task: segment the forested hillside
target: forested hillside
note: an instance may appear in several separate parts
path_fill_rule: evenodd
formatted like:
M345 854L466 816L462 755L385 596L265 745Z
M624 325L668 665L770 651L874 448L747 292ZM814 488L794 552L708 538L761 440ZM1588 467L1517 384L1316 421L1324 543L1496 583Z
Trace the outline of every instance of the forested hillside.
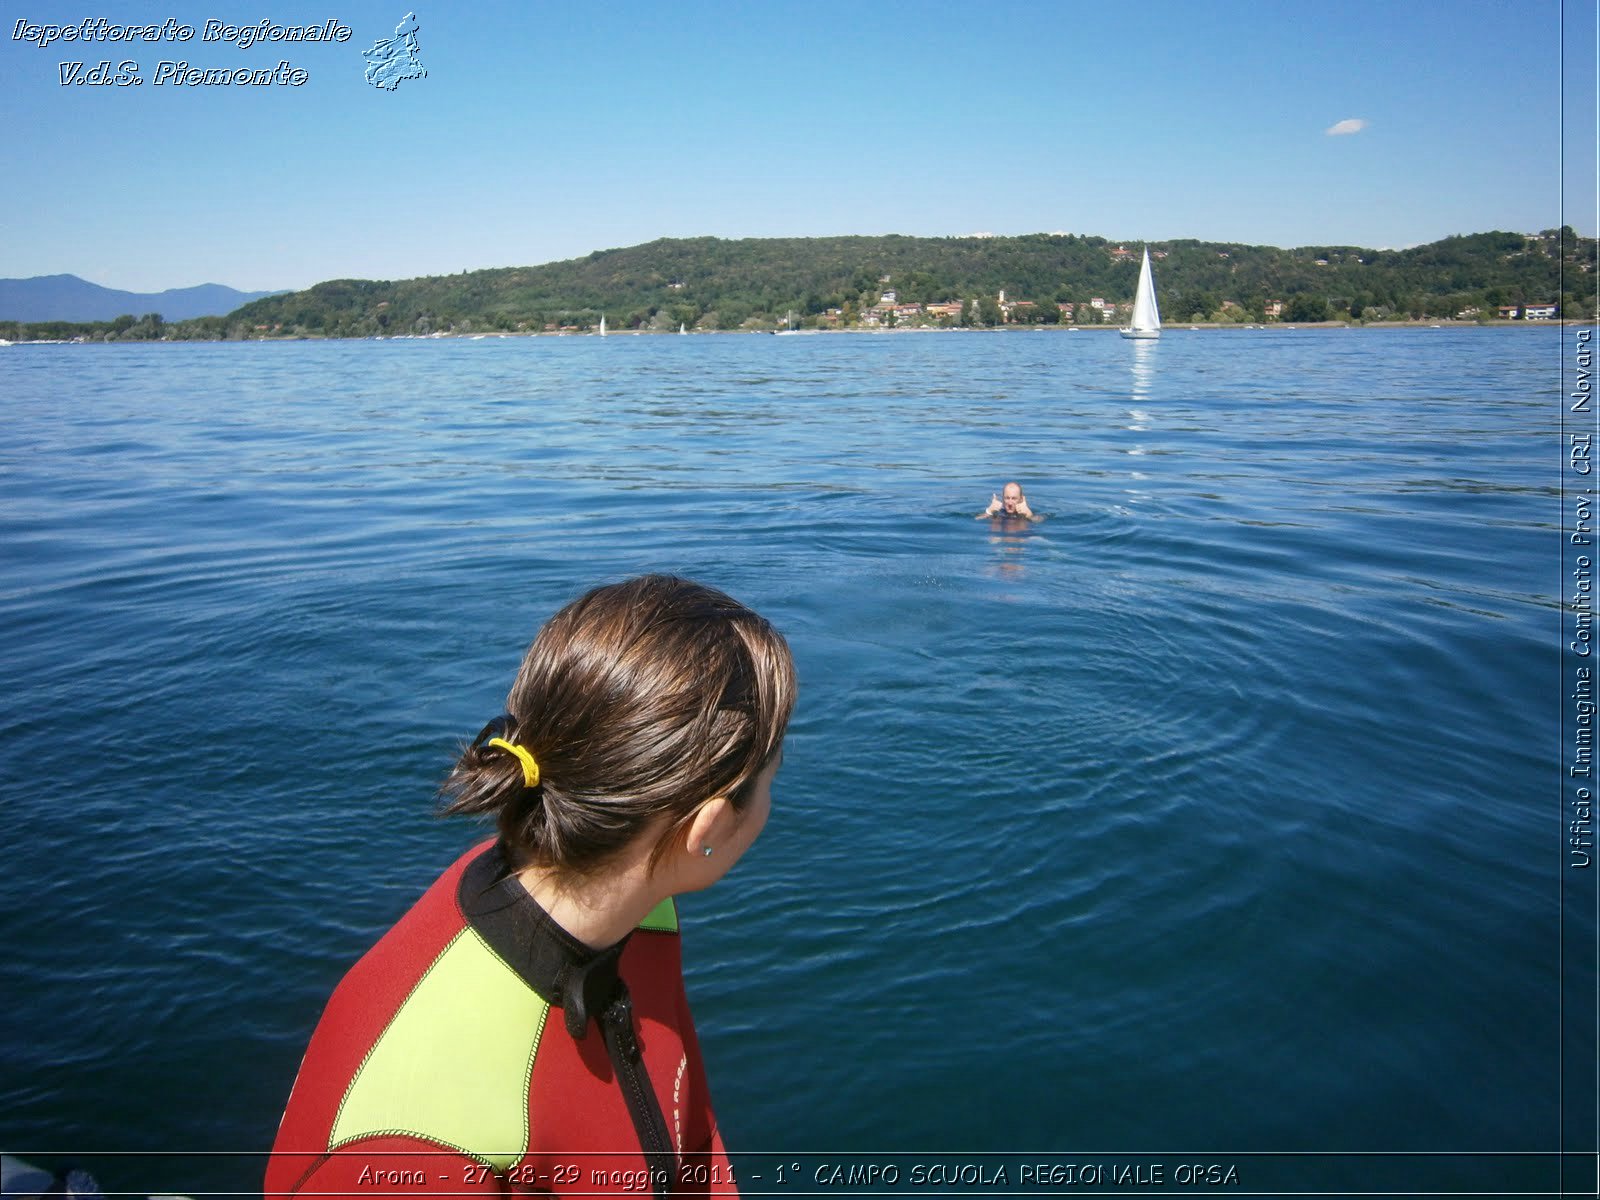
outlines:
M1060 321L1062 304L1071 304L1078 324L1103 319L1090 300L1123 305L1132 298L1142 244L1087 236L1037 234L1017 237L918 238L894 235L779 239L666 239L539 266L502 268L399 281L334 280L248 304L225 317L170 323L153 314L90 327L0 325L0 338L53 337L208 339L271 336L362 336L593 328L603 313L611 329L768 329L792 317L800 326L845 328L880 318L931 324ZM1530 234L1495 232L1458 236L1400 251L1321 245L1292 249L1186 240L1150 243L1161 309L1171 321L1491 319L1501 305L1556 304L1565 316L1595 311L1596 242L1567 229ZM916 315L910 306L956 304L961 311ZM883 294L891 290L901 313L881 314Z

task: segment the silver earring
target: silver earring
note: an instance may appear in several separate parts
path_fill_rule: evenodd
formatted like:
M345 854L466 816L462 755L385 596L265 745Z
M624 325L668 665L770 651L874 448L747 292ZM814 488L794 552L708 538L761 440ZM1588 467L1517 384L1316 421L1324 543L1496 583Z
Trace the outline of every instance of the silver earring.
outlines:
M703 846L702 855L708 857L712 855L713 849L710 845Z

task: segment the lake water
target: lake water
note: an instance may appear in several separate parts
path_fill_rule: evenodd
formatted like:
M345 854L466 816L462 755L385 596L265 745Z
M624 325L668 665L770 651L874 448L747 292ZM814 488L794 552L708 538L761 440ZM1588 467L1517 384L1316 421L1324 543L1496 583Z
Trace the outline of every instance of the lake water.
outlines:
M912 1163L938 1153L993 1165L1006 1150L1074 1164L1178 1161L1236 1164L1240 1191L1552 1191L1564 1112L1559 1078L1593 1069L1593 1022L1574 1021L1571 946L1593 941L1592 915L1561 913L1559 358L1570 333L1548 330L1173 331L1155 346L1091 332L797 337L703 336L21 348L0 351L0 794L7 850L0 885L0 1144L46 1165L80 1162L114 1191L253 1192L309 1031L338 977L480 830L432 816L432 795L458 740L498 713L524 646L552 610L594 583L665 569L719 585L773 619L793 644L803 687L767 832L728 880L682 903L689 988L727 1141L771 1173L748 1191L787 1194L780 1169L897 1153L904 1195ZM1022 532L972 516L1011 477L1049 519Z

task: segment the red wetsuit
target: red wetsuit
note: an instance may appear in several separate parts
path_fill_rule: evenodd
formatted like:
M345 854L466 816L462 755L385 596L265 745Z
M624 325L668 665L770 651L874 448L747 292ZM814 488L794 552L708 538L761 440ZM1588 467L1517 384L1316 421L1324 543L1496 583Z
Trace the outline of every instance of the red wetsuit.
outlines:
M438 1194L738 1195L714 1119L682 980L675 907L665 901L620 945L597 953L570 937L509 875L498 847L488 842L460 858L342 979L311 1038L280 1127L263 1186L266 1197Z

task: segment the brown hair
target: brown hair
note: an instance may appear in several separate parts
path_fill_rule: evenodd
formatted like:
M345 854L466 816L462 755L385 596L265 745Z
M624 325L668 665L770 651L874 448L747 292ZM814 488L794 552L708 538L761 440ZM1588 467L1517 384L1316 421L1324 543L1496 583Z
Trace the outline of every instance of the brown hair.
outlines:
M778 750L793 708L796 685L791 653L783 637L766 620L715 588L667 575L649 575L592 590L557 612L542 628L526 655L507 700L507 714L490 722L464 750L441 788L446 814L493 814L514 866L539 865L581 875L600 868L661 814L672 814L672 833L689 820L701 802L720 795L742 808L750 786ZM528 788L518 758L485 742L497 735L525 747L539 763L539 781Z

